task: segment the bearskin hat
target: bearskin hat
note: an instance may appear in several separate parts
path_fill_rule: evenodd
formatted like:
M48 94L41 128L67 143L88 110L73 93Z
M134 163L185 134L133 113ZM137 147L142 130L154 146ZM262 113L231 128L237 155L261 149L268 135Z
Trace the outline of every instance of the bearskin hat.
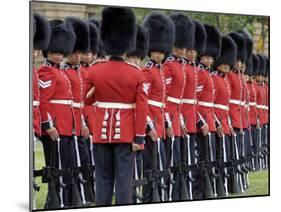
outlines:
M136 56L141 58L141 59L145 58L148 52L149 44L149 37L147 29L143 27L139 26L137 26L137 33L136 44L136 48L131 51L130 50L127 54L127 56Z
M97 54L99 58L105 58L106 54L102 45L102 43L100 37L100 21L99 21L95 19L89 19L88 21L94 24L95 24L96 28L97 28L99 37L98 46L98 50Z
M258 75L262 75L263 76L265 75L266 67L266 60L264 56L260 54L256 55L259 57L259 66Z
M143 26L148 29L149 37L149 52L154 52L152 51L167 53L171 52L172 48L174 44L175 36L175 26L171 19L162 14L156 12L152 12L146 16L144 20Z
M253 40L252 40L251 36L248 31L244 30L238 30L237 32L241 34L241 36L242 34L245 40L246 49L247 61L252 57L253 44Z
M197 52L199 56L200 55L206 50L207 36L206 30L204 26L200 21L196 20L194 20L195 28L195 43L194 48Z
M215 61L215 66L220 66L218 65L225 64L230 65L230 67L233 67L235 63L237 55L237 47L234 41L228 36L223 36L222 39L221 49L219 58Z
M204 26L206 30L207 35L207 39L206 48L204 52L201 54L211 56L215 59L213 60L215 60L219 57L221 49L222 39L221 41L221 36L219 31L216 27L206 24Z
M71 25L60 20L53 20L49 22L51 27L51 36L50 41L48 47L43 53L44 57L47 57L47 52L60 53L66 55L72 52L75 44L76 36Z
M87 22L76 17L67 17L65 20L65 22L71 24L71 26L72 26L76 36L75 45L73 51L79 51L86 52L89 48L89 27L87 23Z
M243 35L242 35L239 33L235 32L231 32L230 34L229 32L229 35L235 42L237 46L238 50L237 56L237 60L239 60L243 63L246 63L247 59L247 55L245 39L244 39Z
M106 7L102 12L102 17L100 29L100 36L104 50L109 55L118 55L123 54L130 50L135 48L136 34L137 27L136 26L136 21L135 16L132 10L127 8L113 7Z
M250 76L253 75L253 61L251 56L247 61L247 64L246 69L244 73L245 74Z
M193 21L190 17L186 16L181 13L175 13L171 15L170 18L174 23L175 27L175 44L174 42L175 47L182 48L192 49L194 48L195 36L195 25Z
M88 50L95 53L98 53L99 36L98 30L96 26L96 25L91 22L88 22L89 28L89 35L90 43L89 48Z
M49 22L47 20L45 17L37 13L34 13L33 24L33 48L35 49L39 49L43 51L47 48L50 40L51 31Z
M260 65L259 58L256 54L252 54L252 62L253 66L252 75L258 75L259 67Z

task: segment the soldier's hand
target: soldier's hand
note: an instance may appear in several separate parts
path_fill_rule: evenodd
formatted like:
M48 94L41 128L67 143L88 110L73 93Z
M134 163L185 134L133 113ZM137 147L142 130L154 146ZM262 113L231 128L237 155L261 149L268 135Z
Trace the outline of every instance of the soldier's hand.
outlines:
M217 133L219 137L222 137L224 133L224 130L222 126L221 126L217 128Z
M132 151L134 152L138 151L143 150L144 146L145 145L140 144L132 143Z
M95 87L92 87L88 92L86 96L86 98L90 98L94 93L95 91Z
M183 126L181 127L183 135L187 135L188 133L188 132L185 126Z
M205 124L201 127L202 132L204 136L207 136L209 131L208 126L209 125Z
M235 132L232 126L229 127L231 135L234 136L235 134Z
M84 126L82 130L82 135L84 139L88 139L89 137L89 130L87 126Z
M166 130L166 135L171 138L174 134L173 132L173 128L172 127L168 127Z
M46 130L46 131L50 138L54 141L56 141L59 137L59 135L57 129L54 127L52 127Z
M151 129L153 130L150 130L148 134L150 137L152 141L157 141L157 136L158 138L157 133L155 129Z

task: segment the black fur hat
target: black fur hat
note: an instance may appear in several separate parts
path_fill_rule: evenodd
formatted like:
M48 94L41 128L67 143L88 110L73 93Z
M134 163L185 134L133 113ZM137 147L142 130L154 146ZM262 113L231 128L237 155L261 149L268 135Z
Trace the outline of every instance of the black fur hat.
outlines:
M89 35L90 43L89 48L88 50L94 53L98 53L99 36L98 30L96 26L96 25L89 21L88 23L89 27Z
M247 61L252 57L253 43L251 36L248 31L244 30L239 30L236 32L238 32L244 37L245 41L246 49Z
M75 45L73 51L79 51L86 52L89 48L89 27L87 23L87 22L76 17L67 17L65 20L65 22L71 24L75 33L76 37Z
M245 74L250 76L253 75L253 63L252 56L247 60L247 64L246 69L244 73Z
M154 52L152 51L167 53L171 52L175 39L175 26L171 19L164 15L156 12L152 12L146 16L144 20L143 25L148 30L149 36L149 52Z
M223 36L222 39L221 50L219 58L215 61L215 66L220 66L218 65L225 64L230 65L230 67L233 67L236 60L237 54L237 47L234 41L228 36Z
M269 77L270 72L269 74L270 70L270 62L267 56L266 58L267 61L266 66L266 77Z
M258 75L259 67L260 65L259 58L256 54L252 54L252 62L253 66L252 75Z
M207 36L206 30L204 26L200 21L196 20L194 20L195 26L195 43L194 47L198 54L199 55L200 55L206 50Z
M265 75L266 67L266 60L264 56L260 54L256 55L259 57L259 66L258 75L262 75L263 76Z
M33 48L35 49L39 49L43 51L47 48L50 40L51 31L49 22L47 20L45 17L37 13L34 13L33 24Z
M207 36L207 42L205 51L201 54L204 55L212 56L214 59L215 60L220 56L221 46L222 42L221 37L219 30L216 27L206 24L204 26L206 30Z
M44 57L47 57L47 52L57 53L61 53L65 55L66 55L72 52L75 44L76 36L71 25L60 20L53 20L49 22L51 27L51 36L50 41L48 47L43 53Z
M238 48L237 60L239 60L243 63L246 63L247 59L247 55L245 39L244 39L243 35L242 35L239 33L235 32L231 32L230 34L229 32L229 35L235 42Z
M170 16L170 19L174 22L175 26L175 44L174 42L175 47L181 48L194 49L195 35L195 25L193 21L190 17L183 15L185 14L179 13L175 13Z
M141 58L141 59L145 58L148 52L149 44L149 37L147 29L143 27L139 26L137 26L137 33L136 44L136 48L131 51L128 51L127 56L136 56Z
M102 45L102 43L100 37L100 21L99 21L95 19L89 19L88 21L96 25L98 32L99 36L98 47L98 51L97 53L99 58L105 58L106 56L106 54Z
M105 52L109 55L120 55L125 53L130 50L135 48L136 34L137 27L136 26L136 21L135 16L132 10L127 8L115 7L106 7L102 12L102 17L100 29L100 37L102 41Z

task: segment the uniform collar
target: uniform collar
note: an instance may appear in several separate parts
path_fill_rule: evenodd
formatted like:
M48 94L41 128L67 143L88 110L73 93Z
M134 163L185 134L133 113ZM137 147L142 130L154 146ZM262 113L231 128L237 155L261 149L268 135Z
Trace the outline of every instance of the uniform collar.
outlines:
M70 66L68 67L74 70L79 70L80 66L80 64L73 65L68 62L66 62L66 65Z
M199 61L198 67L205 70L210 71L210 68L204 64L200 62Z
M196 64L195 60L194 62L193 62L187 59L187 58L183 58L181 59L186 60L184 61L192 66L195 66Z
M56 68L60 68L60 65L53 62L48 59L47 58L44 64L44 65L49 66L55 67Z
M81 62L81 65L84 67L89 67L91 65L88 63Z
M161 64L156 63L154 60L150 59L149 63L152 63L152 65L160 69L161 65Z
M110 56L108 60L110 61L114 61L125 62L125 59L123 57L117 56Z

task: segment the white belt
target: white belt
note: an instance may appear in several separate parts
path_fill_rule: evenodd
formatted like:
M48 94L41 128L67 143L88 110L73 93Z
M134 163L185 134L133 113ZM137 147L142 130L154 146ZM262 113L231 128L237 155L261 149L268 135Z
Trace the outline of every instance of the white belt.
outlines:
M158 107L163 108L165 107L165 103L160 102L152 100L148 100L148 104L151 105Z
M256 106L258 104L255 102L249 102L249 105L252 106Z
M195 99L182 99L182 103L189 104L197 104L197 100Z
M95 102L95 106L101 108L105 108L120 109L133 109L135 108L135 104L134 103L132 104L125 103L113 102L97 102L99 101Z
M37 108L40 104L41 103L37 100L34 100L33 102L33 106L37 106Z
M240 105L243 106L246 104L246 101L241 101Z
M208 107L214 107L214 104L210 102L198 101L198 105Z
M50 100L50 103L56 104L71 105L73 104L73 101L71 100L62 100L56 99L54 100Z
M268 110L268 106L262 105L257 105L256 107L259 109L263 109Z
M227 110L228 112L229 108L229 107L225 105L219 104L214 104L214 107L217 108L224 110Z
M73 102L72 105L74 108L82 108L84 105L85 104Z
M167 99L167 101L172 102L176 104L182 104L182 100L180 99L168 96Z
M229 102L230 103L238 105L241 105L241 101L240 100L230 99Z

